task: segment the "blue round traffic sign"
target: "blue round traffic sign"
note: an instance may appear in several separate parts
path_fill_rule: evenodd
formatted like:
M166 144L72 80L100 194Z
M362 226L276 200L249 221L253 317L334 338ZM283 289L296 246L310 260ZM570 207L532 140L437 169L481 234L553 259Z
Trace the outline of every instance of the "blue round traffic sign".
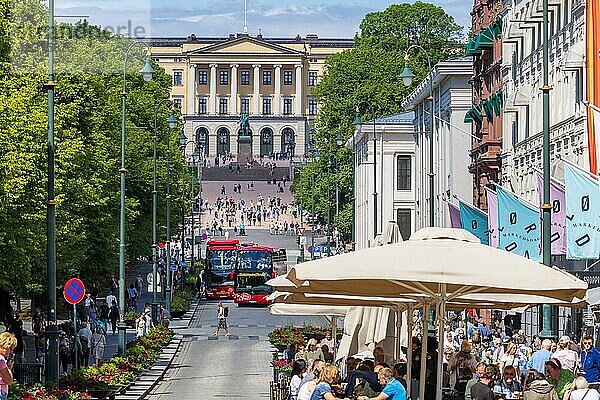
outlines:
M83 283L80 279L74 278L70 278L66 283L64 287L63 294L66 301L71 304L76 304L80 302L83 298L85 294L85 287Z

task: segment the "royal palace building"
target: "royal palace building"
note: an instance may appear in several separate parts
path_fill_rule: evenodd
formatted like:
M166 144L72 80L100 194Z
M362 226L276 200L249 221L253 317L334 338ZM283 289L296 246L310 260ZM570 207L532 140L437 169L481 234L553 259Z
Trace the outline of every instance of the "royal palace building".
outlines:
M198 37L192 34L186 38L154 38L151 44L151 56L172 78L171 101L181 108L184 120L184 133L189 139L193 138L199 143L204 143L204 154L209 157L231 154L240 161L276 154L304 155L306 138L318 112L318 102L312 91L323 71L326 57L353 47L353 39L323 39L315 35L300 36L289 38L267 38L260 35L232 34L227 37ZM244 114L248 116L250 135L241 135L241 118ZM191 146L185 150L191 154Z

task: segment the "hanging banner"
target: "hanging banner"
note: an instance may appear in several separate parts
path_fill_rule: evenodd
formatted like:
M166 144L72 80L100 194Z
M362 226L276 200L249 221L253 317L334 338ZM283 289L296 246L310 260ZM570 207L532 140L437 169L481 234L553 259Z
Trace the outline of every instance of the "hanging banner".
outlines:
M461 219L461 215L459 207L449 202L447 202L448 206L449 214L452 228L462 228Z
M598 22L600 19L600 1L591 0L586 2L586 38L585 42L586 46L586 68L587 78L586 82L587 90L587 101L592 105L600 108L600 29L598 29ZM588 144L590 167L590 171L594 174L598 174L598 161L597 156L599 152L600 126L594 123L594 112L588 112Z
M498 212L499 248L525 257L541 263L542 258L540 254L540 221L538 209L530 206L519 199L511 193L497 186L496 196L497 195Z
M565 189L562 184L555 180L551 179L550 184L550 204L552 205L551 220L551 255L562 255L566 254L566 214ZM543 175L536 171L538 186L539 203L543 205L543 186L544 182ZM543 211L540 209L540 220L542 220Z
M600 186L598 181L589 176L583 171L564 162L566 194L566 211L567 259L575 260L588 259L596 259L600 257Z
M488 212L488 223L489 245L493 247L498 248L499 244L498 225L498 212L497 195L492 191L486 188L486 192Z
M489 245L488 228L488 216L482 211L473 206L461 201L459 201L460 216L463 229L467 230L479 238L482 244Z

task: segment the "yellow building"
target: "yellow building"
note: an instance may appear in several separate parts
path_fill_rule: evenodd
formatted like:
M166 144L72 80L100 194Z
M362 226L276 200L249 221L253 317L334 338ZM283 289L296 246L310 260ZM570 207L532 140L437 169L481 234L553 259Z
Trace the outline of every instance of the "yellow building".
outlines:
M205 154L210 157L227 154L237 155L239 161L277 153L304 154L307 133L318 111L318 102L311 92L323 71L325 60L329 55L351 48L353 44L353 39L322 39L315 35L291 38L266 38L261 35L254 37L247 34L233 34L228 37L198 37L191 35L186 38L156 38L151 41L151 57L172 76L171 100L181 108L184 119L184 132L187 137L205 143ZM240 138L240 117L243 113L249 115L251 138Z

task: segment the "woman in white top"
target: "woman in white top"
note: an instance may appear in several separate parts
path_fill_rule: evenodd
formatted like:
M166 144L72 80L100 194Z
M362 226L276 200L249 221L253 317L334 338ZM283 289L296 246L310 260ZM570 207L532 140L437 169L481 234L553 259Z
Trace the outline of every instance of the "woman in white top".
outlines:
M303 360L295 360L292 367L290 385L290 398L293 400L297 400L298 393L303 376L306 371L306 362Z
M519 365L519 359L516 353L517 347L514 342L510 342L506 348L506 349L499 361L500 363L500 370L503 371L505 367L509 366L513 366L516 370L517 376L520 376Z
M563 400L600 400L600 393L596 389L590 388L588 383L585 378L580 376L575 379L571 385L570 389L565 393Z

